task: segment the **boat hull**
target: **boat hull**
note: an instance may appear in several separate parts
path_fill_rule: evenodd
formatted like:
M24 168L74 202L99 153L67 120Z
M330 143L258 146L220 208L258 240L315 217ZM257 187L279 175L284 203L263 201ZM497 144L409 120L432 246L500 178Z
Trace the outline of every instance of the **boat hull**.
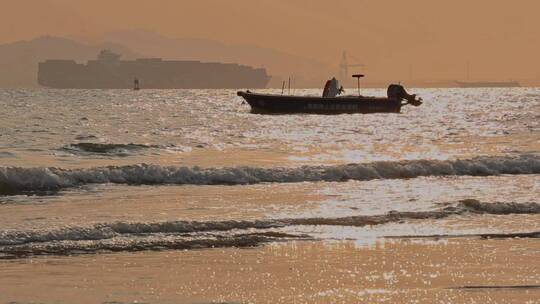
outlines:
M389 98L369 97L345 97L327 98L308 96L287 96L281 95L259 94L248 92L238 92L238 96L242 96L251 107L251 112L259 114L291 114L296 113L319 114L325 114L329 115L336 114L343 114L360 113L364 114L375 113L400 113L402 105L401 100Z

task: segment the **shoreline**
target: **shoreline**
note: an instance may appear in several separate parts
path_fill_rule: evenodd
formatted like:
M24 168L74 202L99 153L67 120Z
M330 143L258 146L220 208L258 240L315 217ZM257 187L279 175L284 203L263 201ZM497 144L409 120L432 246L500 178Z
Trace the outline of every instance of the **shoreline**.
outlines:
M89 303L112 301L123 303L145 302L150 303L222 303L327 303L338 298L343 302L364 301L376 301L432 303L443 298L454 303L469 303L473 301L488 301L496 296L499 302L522 303L538 299L540 292L536 287L540 282L540 265L531 262L540 248L540 242L526 239L484 240L468 239L439 241L396 240L380 242L371 246L356 247L353 242L312 242L308 241L269 245L247 249L239 248L106 254L93 256L51 257L0 262L4 270L0 282L0 300L23 302L66 302Z

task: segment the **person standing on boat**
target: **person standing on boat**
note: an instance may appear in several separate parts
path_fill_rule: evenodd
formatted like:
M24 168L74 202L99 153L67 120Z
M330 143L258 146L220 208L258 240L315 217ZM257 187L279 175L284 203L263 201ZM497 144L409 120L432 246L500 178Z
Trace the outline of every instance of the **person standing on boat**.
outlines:
M338 88L338 81L334 76L332 79L327 81L323 92L323 97L328 98L333 98L340 94L344 91L342 86Z

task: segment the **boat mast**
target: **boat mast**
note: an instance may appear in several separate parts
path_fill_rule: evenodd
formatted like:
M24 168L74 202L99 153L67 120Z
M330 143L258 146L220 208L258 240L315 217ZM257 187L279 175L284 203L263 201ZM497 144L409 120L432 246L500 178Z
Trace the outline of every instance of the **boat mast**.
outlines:
M288 82L288 95L290 95L291 85L291 78L289 75Z
M352 77L357 78L357 85L358 91L358 95L361 96L360 85L360 79L366 76L362 74L355 74L353 75L352 76Z
M466 79L468 83L470 80L470 63L471 62L467 61L466 66Z

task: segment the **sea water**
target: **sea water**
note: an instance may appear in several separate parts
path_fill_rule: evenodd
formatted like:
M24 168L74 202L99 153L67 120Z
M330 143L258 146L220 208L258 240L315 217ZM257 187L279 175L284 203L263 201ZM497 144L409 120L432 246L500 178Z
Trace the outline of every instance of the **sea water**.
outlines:
M0 90L0 257L2 266L18 279L9 279L0 286L0 301L35 301L41 297L24 297L16 285L32 274L22 270L28 261L54 261L69 264L82 256L121 256L130 253L148 254L150 268L156 257L149 250L171 255L180 250L198 249L211 256L214 248L271 248L277 244L314 241L332 252L335 241L346 241L360 247L389 242L390 237L532 233L540 229L540 88L502 88L498 89L415 89L425 102L421 107L405 106L400 114L286 115L255 115L232 90ZM119 295L125 288L106 290L101 286L98 290L118 297L109 299L131 302L139 298L135 295ZM209 296L199 293L198 299L235 301L252 299ZM312 293L309 302L329 296L319 289ZM320 95L319 90L295 90L298 95ZM365 289L362 296L386 293L378 289ZM384 90L371 89L363 94L384 96ZM149 302L160 302L146 290L141 292ZM98 297L87 300L105 302L110 298ZM530 279L538 284L540 276Z

